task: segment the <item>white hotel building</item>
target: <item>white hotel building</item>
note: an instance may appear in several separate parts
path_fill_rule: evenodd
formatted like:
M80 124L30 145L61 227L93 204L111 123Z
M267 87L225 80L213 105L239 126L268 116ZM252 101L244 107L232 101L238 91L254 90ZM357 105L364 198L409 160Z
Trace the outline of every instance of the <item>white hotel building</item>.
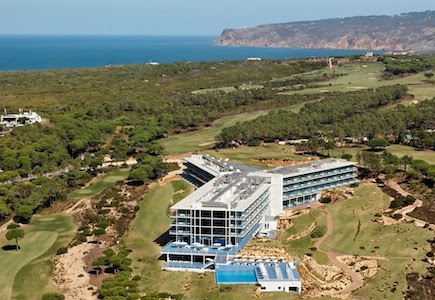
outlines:
M205 271L209 269L223 270L227 268L249 268L249 266L238 266L231 260L256 234L276 229L276 217L282 215L285 208L311 203L320 200L321 191L358 182L356 172L355 163L340 159L327 159L266 171L259 170L229 162L224 162L208 156L194 155L185 159L186 169L182 177L200 187L196 191L171 207L173 220L170 232L173 241L165 246L161 251L167 262L163 269L171 270ZM281 288L287 291L285 286L291 286L292 291L300 291L300 281L293 263L275 262L275 265L266 265L266 272L261 265L263 277L259 276L260 266L254 263L257 283L266 291Z

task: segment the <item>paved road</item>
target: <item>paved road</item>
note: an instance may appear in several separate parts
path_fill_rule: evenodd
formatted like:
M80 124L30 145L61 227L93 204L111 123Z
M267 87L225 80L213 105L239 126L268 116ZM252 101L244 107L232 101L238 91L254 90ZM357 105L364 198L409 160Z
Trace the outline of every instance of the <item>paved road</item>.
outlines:
M9 184L15 184L21 182L26 182L34 180L38 178L40 176L31 176L29 177L23 178L10 181L2 182L1 181L0 185ZM50 173L42 174L41 176L49 178L50 177L59 176L67 174L70 171L67 169L66 169L59 171Z
M363 281L349 266L342 262L337 259L337 256L344 255L329 251L325 251L321 249L322 243L332 234L333 230L333 226L332 215L329 210L326 210L327 216L327 232L316 242L314 246L318 249L318 251L327 255L330 261L338 267L343 270L343 272L351 278L352 283L344 289L336 293L345 294L350 293L359 288L363 285Z

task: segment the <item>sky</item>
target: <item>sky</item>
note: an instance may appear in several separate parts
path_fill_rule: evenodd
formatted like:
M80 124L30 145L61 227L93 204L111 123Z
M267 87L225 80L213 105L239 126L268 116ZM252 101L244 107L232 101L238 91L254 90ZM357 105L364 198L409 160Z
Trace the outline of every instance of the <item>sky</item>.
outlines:
M435 10L435 0L429 0L259 0L137 0L0 0L0 34L76 34L139 35L218 35L226 28L236 28L264 24L363 15L377 15L384 14L391 15L414 11Z

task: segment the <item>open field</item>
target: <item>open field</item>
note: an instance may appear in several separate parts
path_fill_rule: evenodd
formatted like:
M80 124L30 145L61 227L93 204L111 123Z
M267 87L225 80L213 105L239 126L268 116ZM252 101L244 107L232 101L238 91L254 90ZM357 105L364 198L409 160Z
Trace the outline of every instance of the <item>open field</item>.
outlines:
M149 191L140 205L140 209L135 219L132 224L132 228L130 232L124 240L125 245L133 251L130 256L133 261L132 268L142 276L142 280L139 282L141 291L146 292L156 292L183 293L187 299L255 299L255 286L215 286L213 273L200 274L185 272L166 272L161 270L162 261L157 260L160 254L160 247L153 241L170 228L170 219L167 214L167 210L169 206L174 193L174 187L179 190L181 184L176 183L169 183L162 187L158 185ZM298 297L285 294L265 293L259 299L298 299Z
M307 156L298 155L294 153L294 146L286 145L270 144L266 146L251 147L245 146L238 147L233 149L231 148L224 149L210 150L204 151L204 153L211 155L217 158L224 159L228 158L231 161L262 169L275 168L272 165L268 166L266 162L254 161L258 159L295 160L306 160L310 158Z
M328 92L332 92L355 91L363 89L374 88L382 86L399 84L408 85L409 89L409 93L415 95L415 99L420 101L427 99L432 99L435 94L435 85L426 82L426 79L423 72L421 73L391 80L385 80L381 78L383 72L384 66L381 62L371 63L361 63L357 62L337 67L331 70L319 70L306 75L307 78L324 73L329 74L343 74L343 76L339 76L328 81L318 82L319 87L315 88L308 88L303 90L282 92L282 94L304 94ZM409 104L409 100L404 102Z
M213 147L215 142L215 137L221 132L223 128L233 126L238 122L243 122L252 120L262 115L268 114L269 110L260 111L240 114L221 118L213 122L212 126L208 127L202 129L172 136L159 140L159 142L164 148L164 154L176 154L209 149Z
M226 87L215 88L205 89L201 89L193 91L192 90L192 94L199 94L216 93L228 93L233 92L237 90L234 86L228 86Z
M56 291L55 286L51 283L50 278L52 270L52 266L49 258L54 254L58 248L67 244L73 236L74 226L71 216L62 214L39 218L34 218L30 224L24 227L25 231L25 237L18 242L22 248L18 251L13 250L5 251L0 248L0 291L1 299L18 299L23 300L32 299L39 300L44 293ZM6 244L13 244L14 241L6 241L3 233L0 237L0 243L2 246Z
M375 277L367 279L366 284L352 294L352 299L401 299L401 292L407 288L405 274L415 271L425 274L427 266L421 261L429 249L429 245L426 240L433 236L433 232L408 224L400 224L385 226L373 221L376 213L380 213L389 206L390 198L374 185L362 185L356 189L354 198L334 203L313 211L309 214L293 219L294 225L276 239L268 242L251 241L249 245L272 247L284 247L291 254L300 259L307 253L313 253L313 257L321 264L330 264L329 260L326 255L317 251L313 252L310 248L314 245L316 240L309 236L293 241L287 241L288 236L302 232L315 221L318 226L318 232L326 233L326 218L324 209L328 209L332 213L334 229L331 236L323 243L322 248L326 250L348 255L362 255L386 258L379 261L381 268ZM391 291L395 286L397 290L395 292Z
M276 248L284 248L297 259L301 260L306 253L312 253L317 262L324 264L331 264L325 254L318 252L314 252L309 249L314 246L317 239L311 238L311 234L296 240L290 241L286 240L291 236L302 232L315 222L318 227L312 232L318 232L322 234L326 232L326 215L322 208L312 210L310 213L293 219L293 226L286 231L282 233L275 239L268 242L262 242L255 240L251 240L248 246L262 246Z
M218 88L202 89L192 91L192 94L198 94L217 93L230 93L239 90L245 90L243 91L261 89L265 86L260 85L248 84L243 84L237 87L233 86L220 87Z
M215 137L220 134L223 128L234 126L236 123L248 121L255 119L260 116L265 115L272 110L263 110L224 117L217 120L212 123L212 126L197 130L181 134L175 135L159 140L159 142L164 148L164 153L168 155L184 153L211 149L215 143ZM297 113L307 102L293 105L283 109Z
M415 159L420 159L425 161L430 164L435 165L435 151L428 150L422 151L409 146L399 145L392 145L385 148L390 152L400 158L406 155L411 156ZM341 157L344 152L352 155L352 161L356 161L356 157L357 153L364 150L369 149L369 147L344 147L342 148L338 148L331 152L331 156L337 157Z
M70 200L77 200L83 198L89 198L94 196L102 192L106 188L114 185L118 181L125 180L129 174L130 168L116 168L99 178L94 182L88 186L84 188L74 191L68 194L67 199Z
M374 221L376 213L380 213L389 206L390 201L388 196L383 194L381 190L374 185L362 185L356 189L355 198L326 206L332 214L334 226L334 231L321 247L340 253L351 255L362 255L384 257L388 260L380 260L381 269L375 277L368 279L368 283L352 294L357 298L384 299L401 299L402 293L407 287L405 274L414 271L425 274L425 266L422 260L429 249L428 239L433 236L433 232L408 224L399 223L395 225L385 226ZM394 293L393 287L397 289Z

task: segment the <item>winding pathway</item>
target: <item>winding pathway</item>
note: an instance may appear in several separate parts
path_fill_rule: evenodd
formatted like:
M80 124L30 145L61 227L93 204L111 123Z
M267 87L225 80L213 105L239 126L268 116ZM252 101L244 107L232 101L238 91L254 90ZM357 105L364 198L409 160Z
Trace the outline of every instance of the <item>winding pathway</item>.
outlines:
M345 274L351 278L352 283L344 289L336 293L345 294L350 293L359 288L363 285L363 281L349 266L337 259L338 256L343 255L341 254L329 251L325 251L321 249L322 243L332 234L333 230L333 226L332 215L329 210L326 210L327 216L327 232L315 243L314 247L316 247L319 252L326 254L331 262L341 269L342 269Z
M409 222L411 222L417 226L420 227L428 226L430 229L435 230L435 224L429 224L425 221L406 215L409 213L413 211L417 208L423 206L423 202L421 200L417 199L416 199L414 203L408 206L402 208L395 211L394 212L393 214L398 214L402 215L403 220ZM385 184L403 196L407 196L411 194L405 190L397 183L393 181L389 180L390 181L385 181Z

